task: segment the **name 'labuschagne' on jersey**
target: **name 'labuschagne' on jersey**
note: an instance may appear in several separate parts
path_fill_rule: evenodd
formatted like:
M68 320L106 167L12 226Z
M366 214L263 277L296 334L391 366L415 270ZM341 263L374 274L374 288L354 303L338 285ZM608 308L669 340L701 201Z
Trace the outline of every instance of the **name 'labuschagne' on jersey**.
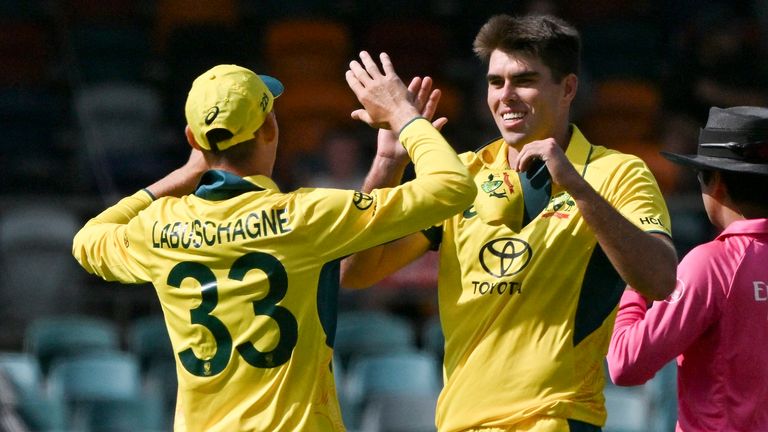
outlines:
M159 221L155 221L152 228L152 248L199 248L205 245L210 246L287 233L291 231L285 209L271 209L258 212L251 212L244 216L237 219L213 222L209 220L175 221L163 224Z

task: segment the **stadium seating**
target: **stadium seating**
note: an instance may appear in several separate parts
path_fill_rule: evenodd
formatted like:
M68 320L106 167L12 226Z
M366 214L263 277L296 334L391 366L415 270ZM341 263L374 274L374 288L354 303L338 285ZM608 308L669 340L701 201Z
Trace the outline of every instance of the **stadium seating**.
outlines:
M418 396L436 397L442 385L439 381L435 359L428 353L415 350L403 352L392 352L375 355L360 356L352 362L346 375L344 393L347 400L347 411L342 413L346 424L354 429L359 425L363 414L370 404L379 397ZM377 416L373 412L370 416Z
M68 420L69 427L75 430L91 430L94 424L108 425L111 421L117 430L129 430L124 428L131 417L134 430L150 430L159 425L159 417L154 417L156 404L142 394L142 384L138 360L133 354L116 351L101 351L88 353L56 360L52 366L47 379L48 391L51 397L63 400L66 404L70 413Z
M432 316L423 325L421 339L424 349L432 353L437 358L438 358L441 365L444 354L444 346L445 340L440 321L439 316Z
M72 74L70 80L76 84L89 84L114 81L137 82L146 82L150 77L150 70L152 66L152 50L149 30L144 25L128 22L81 22L74 25L68 34L71 51L69 73Z
M90 172L92 177L83 181L107 196L129 193L149 184L177 165L177 161L169 160L170 142L164 133L161 97L153 87L136 83L105 82L82 87L73 95L79 134L79 159L84 172Z
M0 127L3 131L3 139L0 143L0 168L3 172L3 181L0 185L0 193L36 197L36 194L62 192L70 190L74 182L71 178L76 176L72 160L73 153L63 142L61 131L68 121L68 99L65 92L40 83L28 86L12 84L0 87Z
M54 362L67 357L72 357L90 352L113 351L119 350L120 340L119 331L115 324L107 320L89 316L73 315L42 317L31 323L27 330L25 337L25 350L37 358L44 374L48 374Z
M344 84L343 77L350 59L352 44L350 32L345 25L338 21L327 19L299 18L289 19L285 18L268 24L264 33L264 54L269 63L269 72L285 83L288 91L291 84L307 81ZM318 96L322 94L323 88L315 88ZM308 99L316 100L317 96Z
M55 314L73 312L79 303L79 290L82 279L82 273L71 255L71 242L79 224L76 215L67 208L54 203L37 202L33 204L18 203L5 209L0 218L0 262L3 266L0 278L0 314L4 320L0 340L5 349L20 349L28 325L36 319Z
M341 366L344 370L348 370L353 360L358 357L389 353L394 353L413 350L416 341L414 329L408 321L400 317L384 312L359 310L340 313L338 317L334 349Z
M154 364L160 362L173 364L174 360L174 355L168 333L163 316L158 314L146 316L134 319L129 325L127 332L127 350L135 354L139 359L142 371L145 372L151 368Z
M237 0L160 0L155 3L153 18L154 34L153 38L155 50L159 53L165 52L169 36L176 28L192 24L207 24L211 23L236 25L240 18L240 13Z
M371 398L361 413L360 432L432 432L436 431L435 422L435 410L437 399L437 393L430 394L413 394L379 395Z
M43 382L42 371L36 357L29 353L17 352L0 352L0 368L10 380L14 386L18 395L22 398L31 397L40 397L43 391Z

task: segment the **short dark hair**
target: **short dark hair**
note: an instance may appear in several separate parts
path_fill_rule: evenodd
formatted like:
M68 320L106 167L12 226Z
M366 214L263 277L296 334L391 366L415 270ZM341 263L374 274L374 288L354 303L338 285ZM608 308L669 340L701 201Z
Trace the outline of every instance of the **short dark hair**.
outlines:
M512 16L503 14L494 16L487 21L478 32L473 44L474 52L484 63L488 63L492 52L497 49L509 54L518 53L524 53L537 57L551 70L553 79L560 81L567 75L572 73L578 75L580 66L581 39L578 31L571 25L562 19L549 15L536 15Z
M745 211L747 207L760 213L760 217L768 217L768 176L759 174L720 170L722 180L728 192L730 199L738 206L740 211ZM702 176L702 181L706 184L710 183L714 170L701 170Z

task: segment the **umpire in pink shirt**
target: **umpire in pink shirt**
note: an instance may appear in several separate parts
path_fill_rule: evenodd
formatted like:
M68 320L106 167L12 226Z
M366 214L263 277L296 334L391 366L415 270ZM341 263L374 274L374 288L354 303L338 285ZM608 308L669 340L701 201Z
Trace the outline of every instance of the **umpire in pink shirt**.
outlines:
M694 168L698 173L704 206L710 220L720 233L714 240L696 247L685 256L678 267L676 290L668 299L650 304L639 292L627 289L621 300L607 358L611 377L617 385L638 385L646 382L669 361L676 358L678 369L678 414L677 431L749 432L768 431L768 108L754 107L723 108L711 108L706 126L700 131L697 155L662 154L670 161Z

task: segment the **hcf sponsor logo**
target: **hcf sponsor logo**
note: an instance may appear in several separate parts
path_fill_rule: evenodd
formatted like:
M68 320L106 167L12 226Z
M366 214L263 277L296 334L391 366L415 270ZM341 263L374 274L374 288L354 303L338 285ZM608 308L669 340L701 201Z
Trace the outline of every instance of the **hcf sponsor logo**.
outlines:
M511 237L502 237L490 241L483 245L479 253L479 263L486 273L498 279L509 277L520 273L529 263L533 254L531 246L525 241ZM486 295L495 294L499 295L521 293L521 283L517 281L495 280L491 281L472 281L474 294Z

